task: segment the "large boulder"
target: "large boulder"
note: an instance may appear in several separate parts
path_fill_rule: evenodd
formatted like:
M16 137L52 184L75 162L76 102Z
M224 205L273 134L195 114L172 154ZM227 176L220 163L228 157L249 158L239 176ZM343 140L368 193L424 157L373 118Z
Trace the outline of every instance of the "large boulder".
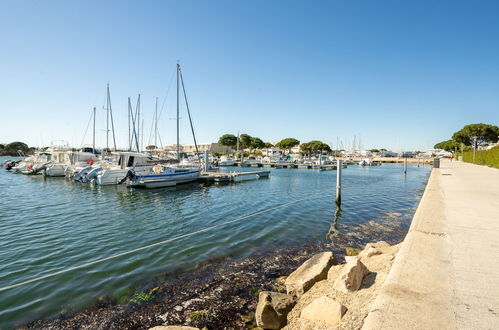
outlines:
M287 293L299 297L312 287L317 282L327 278L327 273L331 266L337 264L337 262L332 252L323 252L313 256L292 273L288 277L285 282Z
M357 258L352 258L344 265L334 283L333 287L337 290L343 292L356 291L361 287L364 276L370 272L365 265Z
M279 329L283 327L287 324L287 315L296 304L296 300L292 297L282 293L263 291L259 293L259 299L255 314L257 326L266 329Z
M328 297L321 297L314 300L301 311L300 318L313 321L321 321L331 326L334 326L341 322L341 320L346 311L346 307L342 305L338 302Z

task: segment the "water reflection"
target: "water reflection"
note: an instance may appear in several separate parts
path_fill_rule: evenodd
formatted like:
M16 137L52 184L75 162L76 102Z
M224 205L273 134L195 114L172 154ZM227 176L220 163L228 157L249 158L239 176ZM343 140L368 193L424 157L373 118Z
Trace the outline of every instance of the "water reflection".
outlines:
M326 236L327 240L332 242L334 238L338 236L340 233L338 229L338 221L341 216L342 210L340 206L337 206L335 212L333 216L333 220Z

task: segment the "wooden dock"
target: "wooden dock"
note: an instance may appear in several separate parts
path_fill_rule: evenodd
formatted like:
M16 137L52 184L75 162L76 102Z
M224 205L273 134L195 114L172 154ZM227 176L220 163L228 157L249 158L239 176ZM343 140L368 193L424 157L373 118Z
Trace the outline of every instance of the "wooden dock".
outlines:
M305 164L283 163L268 163L256 162L254 163L246 163L241 167L266 168L273 168L277 169L284 168L304 169L327 170L337 170L337 164L320 165L314 164ZM235 162L235 166L241 166L240 162ZM347 164L343 164L343 168L347 168Z
M209 183L238 182L260 179L261 178L268 178L271 171L267 170L262 171L240 172L202 172L200 177L198 181L203 182Z

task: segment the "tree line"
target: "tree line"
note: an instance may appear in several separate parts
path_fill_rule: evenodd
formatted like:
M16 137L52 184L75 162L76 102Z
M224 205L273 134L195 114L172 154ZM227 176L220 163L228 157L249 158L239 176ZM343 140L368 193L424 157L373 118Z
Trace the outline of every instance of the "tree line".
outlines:
M17 141L7 144L0 144L0 156L17 156L19 155L18 151L20 151L25 154L31 153L36 149L32 147L31 148L26 144L22 142Z
M300 144L300 140L293 138L286 138L274 144L267 142L263 142L263 140L257 137L253 137L247 134L241 134L239 137L239 149L256 149L277 147L290 153L291 149L299 145L301 153L308 155L323 151L328 152L332 151L329 145L321 141L316 140ZM218 144L227 146L233 149L237 149L238 137L232 134L225 134L218 139Z
M465 126L460 130L454 133L451 139L434 144L434 148L448 151L463 150L465 151L472 148L476 138L476 146L482 146L498 142L499 138L499 126L480 123L478 124L470 124Z

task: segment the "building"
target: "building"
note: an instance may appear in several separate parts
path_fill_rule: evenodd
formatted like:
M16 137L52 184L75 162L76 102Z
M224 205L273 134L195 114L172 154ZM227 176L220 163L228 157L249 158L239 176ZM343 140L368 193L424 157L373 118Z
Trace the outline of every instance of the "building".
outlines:
M217 143L201 143L197 145L199 152L205 152L205 151L221 153L230 153L234 151L230 147L221 145ZM180 151L187 153L196 153L196 146L193 144L184 144L180 146ZM165 146L164 151L168 152L171 151L175 151L176 153L177 147L176 143L174 144Z

